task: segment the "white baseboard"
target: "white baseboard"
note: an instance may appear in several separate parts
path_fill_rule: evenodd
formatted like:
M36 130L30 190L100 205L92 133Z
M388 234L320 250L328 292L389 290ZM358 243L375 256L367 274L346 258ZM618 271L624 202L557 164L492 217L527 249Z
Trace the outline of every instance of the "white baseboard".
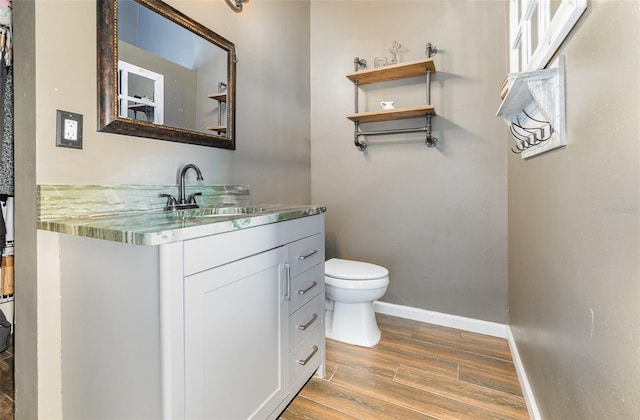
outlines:
M532 420L541 420L540 414L514 339L511 329L508 325L431 311L400 305L377 301L374 301L374 311L380 313L432 324L449 327L471 332L507 339L516 371L521 385L529 414Z
M384 302L374 301L374 311L380 313L423 322L444 326L506 339L509 329L508 325L470 318L442 313L416 308Z
M521 360L517 346L510 327L509 327L507 338L515 367L523 392L530 418L533 420L541 420L541 416L531 387L525 370Z

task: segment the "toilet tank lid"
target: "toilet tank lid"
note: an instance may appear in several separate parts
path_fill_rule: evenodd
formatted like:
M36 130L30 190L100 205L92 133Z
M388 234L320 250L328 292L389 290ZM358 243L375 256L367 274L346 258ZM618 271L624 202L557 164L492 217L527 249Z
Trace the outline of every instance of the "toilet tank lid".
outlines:
M325 262L325 274L330 277L340 279L363 280L379 279L388 276L389 272L386 268L373 264L364 262L348 260L334 258Z

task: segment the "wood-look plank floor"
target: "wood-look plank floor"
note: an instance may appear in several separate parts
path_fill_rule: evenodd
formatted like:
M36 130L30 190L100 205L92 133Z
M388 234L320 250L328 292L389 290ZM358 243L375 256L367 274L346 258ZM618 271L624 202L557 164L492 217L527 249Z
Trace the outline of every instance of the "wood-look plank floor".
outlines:
M382 340L373 348L362 348L327 339L327 375L325 379L312 378L280 416L282 420L303 419L331 420L337 419L529 419L528 413L506 340L444 327L378 314L378 324L382 332Z
M9 348L0 354L0 420L14 420L14 358L13 337L12 335Z

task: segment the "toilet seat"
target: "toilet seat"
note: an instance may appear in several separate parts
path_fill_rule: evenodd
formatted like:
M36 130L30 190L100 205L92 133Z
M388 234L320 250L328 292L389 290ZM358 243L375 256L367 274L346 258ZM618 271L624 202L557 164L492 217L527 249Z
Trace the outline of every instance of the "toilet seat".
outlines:
M374 264L363 262L333 258L325 262L325 283L334 287L348 289L372 289L386 287L389 282L389 271L385 268Z

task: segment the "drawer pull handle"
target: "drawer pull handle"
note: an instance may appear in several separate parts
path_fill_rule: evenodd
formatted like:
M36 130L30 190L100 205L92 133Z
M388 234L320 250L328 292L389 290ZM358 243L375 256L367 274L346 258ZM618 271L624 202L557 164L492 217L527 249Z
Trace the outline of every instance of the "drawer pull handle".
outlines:
M303 295L312 289L317 285L317 282L313 281L306 289L302 290L298 290L298 294Z
M313 345L312 349L313 349L311 353L306 359L302 360L297 360L297 364L298 363L303 366L305 366L318 351L318 347L315 345Z
M317 250L313 250L308 253L304 255L296 257L299 259L297 260L304 260L316 254L317 254L318 251Z
M284 299L285 301L289 301L291 297L291 276L290 265L285 263L284 265L285 273L286 284L285 287L285 294Z
M306 330L310 326L318 319L318 315L314 313L311 318L306 324L302 325L298 325L297 328L302 331Z

